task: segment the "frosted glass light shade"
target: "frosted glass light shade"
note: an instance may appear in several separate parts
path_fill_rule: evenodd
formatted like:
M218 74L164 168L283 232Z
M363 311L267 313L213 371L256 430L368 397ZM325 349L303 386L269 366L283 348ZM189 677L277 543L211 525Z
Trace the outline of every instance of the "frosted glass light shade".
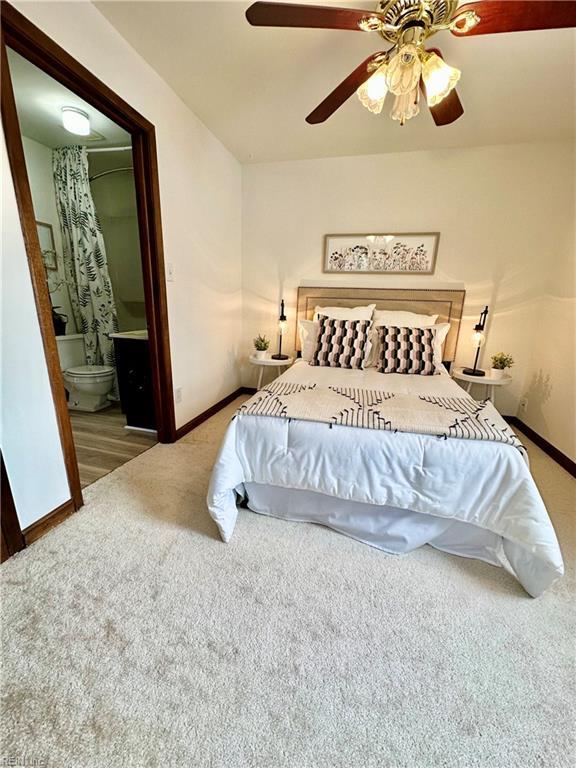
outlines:
M283 320L279 321L279 331L280 335L284 335L287 329L287 322L286 320Z
M86 136L90 135L90 123L89 116L84 112L76 108L68 107L62 107L62 123L64 128L69 132L77 135Z
M418 94L418 88L416 87L409 93L396 96L392 110L390 114L393 120L399 121L401 125L419 113Z
M360 101L367 109L375 114L379 114L382 110L383 106L388 90L386 79L386 65L383 65L364 83L357 89L357 94Z
M387 81L388 89L394 94L398 96L407 94L414 90L418 85L422 69L421 63L418 50L414 44L409 43L402 46L396 55L392 57L387 67Z
M440 57L432 53L425 59L422 69L422 76L425 84L427 101L429 106L434 106L441 102L453 89L459 81L461 74L459 70L447 64Z

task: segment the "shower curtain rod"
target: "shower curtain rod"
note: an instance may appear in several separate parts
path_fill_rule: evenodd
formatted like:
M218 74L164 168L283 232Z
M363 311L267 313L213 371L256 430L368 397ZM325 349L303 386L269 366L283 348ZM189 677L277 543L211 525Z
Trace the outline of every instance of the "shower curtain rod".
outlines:
M98 148L91 148L87 149L88 153L111 152L120 151L131 151L133 147L129 146L122 147Z
M89 181L92 181L101 177L114 173L124 171L133 171L133 166L126 166L128 167L123 167L107 170L94 175L89 177Z

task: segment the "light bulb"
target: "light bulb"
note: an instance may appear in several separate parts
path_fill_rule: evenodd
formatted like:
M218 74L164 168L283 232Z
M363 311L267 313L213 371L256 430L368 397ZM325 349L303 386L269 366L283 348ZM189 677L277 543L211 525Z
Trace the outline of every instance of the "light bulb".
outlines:
M450 66L444 62L442 58L433 53L431 53L426 56L422 69L422 74L425 86L428 105L432 107L441 102L454 88L460 79L461 73L458 69Z
M69 132L77 135L86 136L90 135L90 122L88 114L81 110L70 107L62 107L62 126Z
M402 126L405 122L418 114L419 110L418 98L419 98L418 88L416 87L409 93L396 96L390 115L393 120L399 121Z
M287 322L286 320L283 320L279 321L279 331L280 335L284 335L287 329Z
M386 76L388 88L392 93L398 96L407 94L414 90L418 85L422 69L421 63L417 47L411 43L407 43L401 47L397 54L391 59L387 67L387 72Z
M475 330L472 335L471 339L472 343L475 348L479 348L483 346L485 341L485 336L483 332Z
M357 94L360 101L367 109L375 114L379 114L382 110L383 106L388 90L386 82L386 65L383 65L366 81L357 89Z

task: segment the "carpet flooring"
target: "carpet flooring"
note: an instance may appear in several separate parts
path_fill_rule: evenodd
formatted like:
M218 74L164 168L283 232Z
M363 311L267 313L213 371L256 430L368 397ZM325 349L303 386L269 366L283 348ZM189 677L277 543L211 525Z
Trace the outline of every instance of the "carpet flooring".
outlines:
M531 599L505 570L424 548L405 556L390 556L318 526L284 522L241 510L232 543L222 544L204 506L207 482L219 443L236 402L175 445L157 445L86 488L86 507L2 567L3 647L0 764L79 768L154 767L213 768L561 768L574 765L574 480L529 442L533 471L550 510L567 563L568 574L540 599Z

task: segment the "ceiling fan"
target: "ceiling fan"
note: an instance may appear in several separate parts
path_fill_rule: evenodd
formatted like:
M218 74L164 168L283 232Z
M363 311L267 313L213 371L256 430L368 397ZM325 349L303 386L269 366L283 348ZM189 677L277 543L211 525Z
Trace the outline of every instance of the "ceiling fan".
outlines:
M453 123L465 112L455 89L461 73L446 63L439 49L424 47L428 38L440 31L448 30L457 37L507 32L576 27L576 0L481 0L458 6L458 0L379 0L375 12L347 8L257 1L246 10L247 21L254 26L263 26L317 28L379 33L392 47L369 56L306 117L307 122L313 124L324 122L355 92L364 106L376 115L381 112L388 92L395 96L390 116L401 124L418 114L421 93L425 99L437 126Z

